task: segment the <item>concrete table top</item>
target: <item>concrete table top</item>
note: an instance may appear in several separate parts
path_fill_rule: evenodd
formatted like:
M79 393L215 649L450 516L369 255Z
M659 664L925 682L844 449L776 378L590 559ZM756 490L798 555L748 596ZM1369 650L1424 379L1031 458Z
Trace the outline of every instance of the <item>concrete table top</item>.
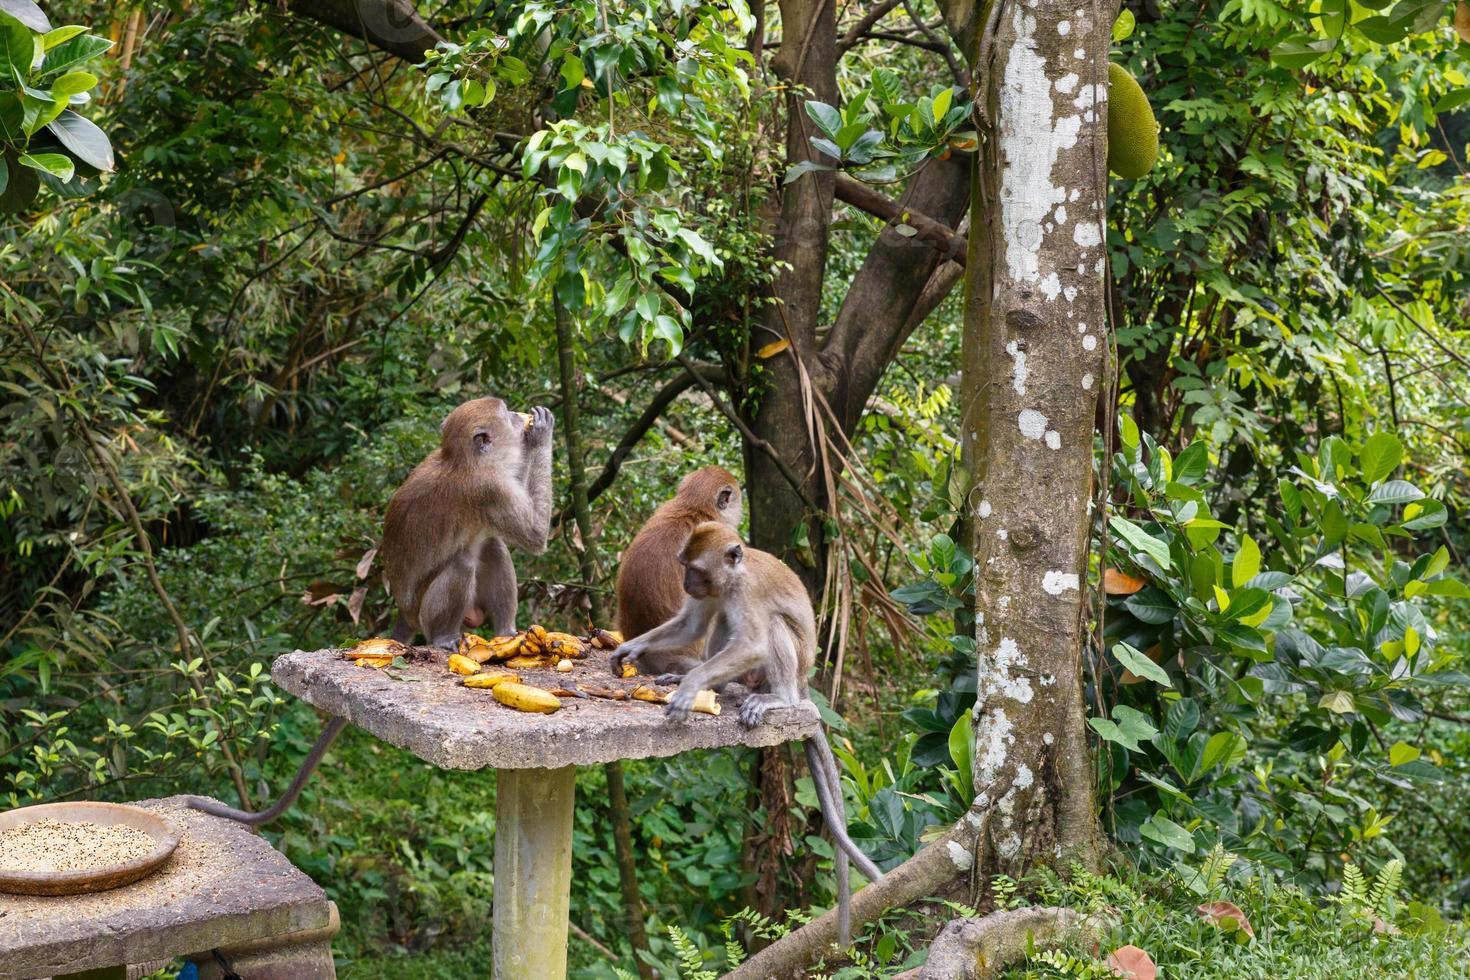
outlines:
M564 698L561 710L549 715L523 712L499 704L489 690L464 688L446 666L447 656L441 651L416 648L416 659L406 667L380 670L357 666L335 649L291 652L276 659L271 672L275 685L328 713L339 717L441 769L552 769L650 757L667 757L690 750L735 746L769 746L808 737L818 732L819 716L813 705L771 710L762 725L748 731L739 724L736 710L744 695L721 695L721 716L694 713L682 724L668 720L661 705L638 701ZM561 687L633 688L637 683L652 684L651 677L623 680L612 676L605 652L593 651L568 674L548 669L520 671L526 683L549 689Z
M186 806L181 796L135 803L167 819L181 835L174 855L159 871L131 885L105 892L61 897L43 897L0 894L0 980L20 980L110 966L156 961L327 926L332 911L324 891L261 837L241 824L209 816Z

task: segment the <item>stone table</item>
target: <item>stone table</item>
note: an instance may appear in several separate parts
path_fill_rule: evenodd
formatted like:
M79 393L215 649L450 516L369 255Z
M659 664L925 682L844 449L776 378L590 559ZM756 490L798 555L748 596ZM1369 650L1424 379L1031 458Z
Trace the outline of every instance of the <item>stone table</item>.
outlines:
M202 975L211 975L212 951L217 950L248 980L325 980L334 976L329 940L337 928L336 910L321 888L248 827L186 807L183 796L134 803L168 820L179 833L180 844L162 869L135 883L114 890L72 896L46 897L0 894L0 980L22 980L91 971L137 964L188 956L203 960Z
M565 977L576 767L729 746L770 746L817 734L820 718L813 705L771 710L758 728L746 730L737 721L740 696L720 695L722 715L691 714L687 722L669 722L661 705L638 701L563 699L563 708L549 715L522 712L499 704L489 690L464 688L447 669L445 654L421 650L407 667L378 670L359 667L330 650L284 654L273 663L272 680L281 688L332 715L338 716L441 769L497 769L493 975L500 980ZM524 682L548 689L570 687L631 688L636 681L613 678L606 653L593 651L567 674L546 670L521 670Z

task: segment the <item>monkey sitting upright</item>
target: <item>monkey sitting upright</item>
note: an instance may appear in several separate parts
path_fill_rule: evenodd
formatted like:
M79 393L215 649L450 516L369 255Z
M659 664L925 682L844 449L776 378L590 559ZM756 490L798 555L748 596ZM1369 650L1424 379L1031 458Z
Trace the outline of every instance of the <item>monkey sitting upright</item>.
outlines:
M705 657L684 676L666 708L670 718L685 720L699 691L751 674L753 691L740 705L739 719L747 727L757 726L771 707L794 706L808 700L806 676L814 664L817 638L815 619L809 596L797 575L774 555L745 546L733 528L717 521L697 525L679 553L686 597L678 614L666 623L619 646L610 658L613 673L620 676L624 663L638 664L647 656L703 645ZM823 730L804 741L805 754L825 820L836 842L839 934L846 946L850 921L847 858L851 858L871 881L880 880L882 872L849 838L837 767Z
M460 641L463 624L478 625L487 615L498 633L513 633L518 584L505 542L539 554L545 550L549 532L553 417L549 409L536 407L529 418L510 411L500 398L486 397L460 404L440 424L441 444L413 470L389 502L381 548L387 580L400 612L392 637L407 644L421 630L433 646L452 648ZM191 807L257 827L273 821L288 809L348 721L336 716L327 723L285 793L269 809L251 814L196 795L186 798Z
M419 631L433 647L454 648L466 622L476 625L487 617L498 634L514 633L517 596L516 576L506 543L539 555L545 551L549 532L553 417L548 408L536 407L529 420L509 410L500 398L486 397L467 402L454 409L441 425L441 444L415 468L389 502L381 548L387 582L400 610L392 638L408 644Z
M707 466L685 475L674 497L661 505L642 527L621 556L616 581L616 628L625 639L636 638L675 617L685 596L680 586L683 571L677 556L692 532L701 522L718 521L737 529L741 519L741 493L737 478L719 466ZM675 675L687 671L702 658L702 648L697 644L689 648L645 655L645 665L665 683L675 682Z

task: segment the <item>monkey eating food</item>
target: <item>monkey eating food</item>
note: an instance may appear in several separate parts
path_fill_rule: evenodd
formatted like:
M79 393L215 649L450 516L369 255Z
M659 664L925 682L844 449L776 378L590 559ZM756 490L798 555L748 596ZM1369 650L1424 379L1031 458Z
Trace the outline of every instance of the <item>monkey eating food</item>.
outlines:
M748 677L753 691L739 707L739 721L747 727L756 727L771 708L797 705L809 699L805 678L815 662L817 628L810 600L798 576L774 555L744 545L735 530L726 523L711 521L696 526L677 556L683 570L684 601L676 616L659 627L621 644L609 657L614 674L646 656L698 647L705 657L684 675L665 710L677 721L686 719L701 689L716 688L739 677ZM822 813L835 840L839 939L845 947L850 933L850 890L846 867L849 857L871 881L882 879L882 871L849 839L837 767L823 729L803 743Z
M464 624L490 620L497 634L513 634L518 588L507 544L538 554L546 550L550 523L553 414L539 405L528 417L511 411L500 397L484 397L460 404L441 422L440 445L419 463L389 501L381 547L386 581L400 611L392 639L406 645L421 631L431 645L453 652L459 645ZM289 808L347 721L336 716L327 723L284 795L266 810L251 814L198 796L187 797L190 807L256 827L273 821Z
M631 639L652 630L675 616L684 598L680 585L682 569L677 555L697 525L716 520L737 529L741 519L741 495L737 478L719 466L707 466L684 476L674 497L660 506L638 532L621 557L616 582L616 627L621 637ZM663 684L676 683L679 675L699 662L703 650L697 644L690 648L651 652L646 656L645 665Z

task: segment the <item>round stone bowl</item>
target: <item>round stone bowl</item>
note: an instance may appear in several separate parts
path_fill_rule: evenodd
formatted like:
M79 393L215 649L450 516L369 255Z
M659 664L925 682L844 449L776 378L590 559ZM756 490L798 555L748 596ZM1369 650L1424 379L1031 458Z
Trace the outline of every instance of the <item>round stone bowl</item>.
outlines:
M0 867L0 891L26 895L60 896L107 890L135 882L157 870L170 858L179 842L178 834L167 821L147 810L131 805L100 802L77 802L35 805L0 813L0 833L44 818L60 822L85 822L106 826L121 824L143 832L153 839L155 846L147 855L124 862L101 863L95 868L62 872L46 872Z

